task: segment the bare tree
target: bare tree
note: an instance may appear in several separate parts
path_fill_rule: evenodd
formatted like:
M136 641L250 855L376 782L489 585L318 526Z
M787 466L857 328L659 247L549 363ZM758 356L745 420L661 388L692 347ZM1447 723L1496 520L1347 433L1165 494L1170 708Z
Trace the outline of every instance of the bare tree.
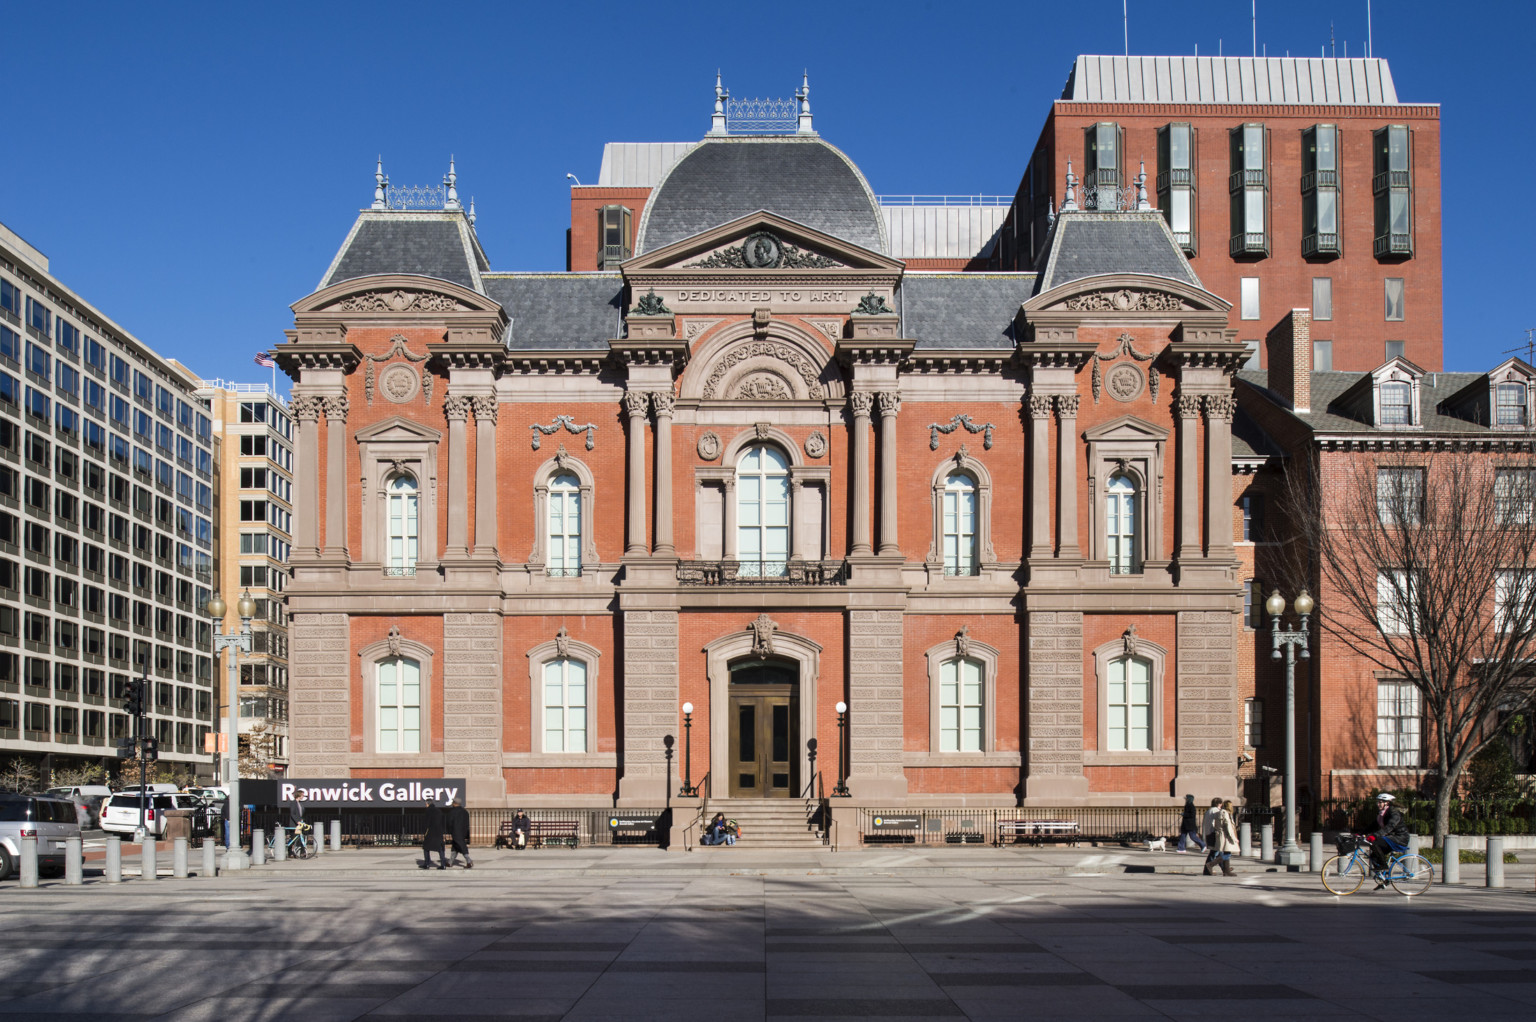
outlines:
M1536 513L1533 509L1535 468L1526 447L1509 459L1464 447L1334 455L1289 474L1284 501L1288 518L1301 533L1290 573L1299 580L1314 577L1321 583L1318 610L1322 629L1384 672L1412 683L1429 726L1429 768L1438 774L1434 827L1437 846L1449 829L1450 806L1469 760L1500 734L1493 718L1498 711L1521 712L1532 704L1536 649Z
M54 768L52 772L54 786L69 786L95 784L103 784L106 779L106 770L99 764L86 764Z
M240 735L239 758L239 771L242 779L265 779L271 776L270 765L278 754L278 737L266 720L258 720L249 730Z
M41 776L36 762L21 756L12 756L0 765L0 788L23 793L31 792L37 785Z

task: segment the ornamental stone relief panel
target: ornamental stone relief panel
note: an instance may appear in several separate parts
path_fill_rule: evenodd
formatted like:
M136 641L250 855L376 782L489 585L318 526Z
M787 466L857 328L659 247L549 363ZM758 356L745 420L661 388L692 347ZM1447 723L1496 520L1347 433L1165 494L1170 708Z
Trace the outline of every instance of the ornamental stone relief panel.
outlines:
M772 386L761 379L767 375L782 381L787 392L782 398L786 400L798 398L823 399L827 392L819 378L821 369L795 347L785 342L769 339L741 342L723 353L715 363L704 385L701 396L707 400L739 395L729 387L736 377L744 377L740 385L751 383L754 390Z

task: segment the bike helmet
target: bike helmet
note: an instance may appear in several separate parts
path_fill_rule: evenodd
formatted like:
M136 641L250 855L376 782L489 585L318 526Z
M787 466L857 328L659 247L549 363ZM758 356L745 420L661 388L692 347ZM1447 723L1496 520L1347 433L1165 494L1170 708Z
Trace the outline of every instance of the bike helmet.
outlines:
M1390 802L1395 800L1395 796L1386 792L1381 792L1376 797L1377 801L1384 802Z

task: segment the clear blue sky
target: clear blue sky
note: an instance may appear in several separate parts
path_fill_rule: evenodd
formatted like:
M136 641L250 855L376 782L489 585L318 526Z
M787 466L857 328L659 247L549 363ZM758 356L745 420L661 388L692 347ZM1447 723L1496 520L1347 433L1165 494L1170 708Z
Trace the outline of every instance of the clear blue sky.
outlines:
M735 95L788 96L808 67L817 130L853 158L879 193L1011 193L1075 54L1124 52L1118 4L925 2L786 4L401 4L10 4L5 13L4 157L0 159L0 219L50 257L54 274L154 347L206 376L262 380L251 355L280 341L290 303L312 291L360 208L370 202L375 155L382 152L394 184L437 183L455 152L461 193L477 198L479 236L496 270L563 269L569 171L593 182L605 141L694 141L707 130L715 68ZM1529 96L1536 3L1374 2L1374 55L1389 59L1401 100L1442 103L1446 368L1488 369L1536 323L1530 303L1536 142ZM1132 54L1251 53L1249 1L1129 2ZM1270 55L1318 55L1333 26L1340 54L1364 55L1366 0L1258 0L1258 39Z

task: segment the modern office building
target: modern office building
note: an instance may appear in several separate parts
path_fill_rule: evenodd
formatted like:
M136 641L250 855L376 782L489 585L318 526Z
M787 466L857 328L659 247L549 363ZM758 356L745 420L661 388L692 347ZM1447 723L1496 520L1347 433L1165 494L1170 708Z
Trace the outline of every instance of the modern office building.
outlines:
M256 601L258 611L252 622L252 652L240 656L239 719L245 771L262 776L285 771L288 757L288 637L284 594L292 528L292 425L285 400L270 385L204 380L197 395L207 402L218 447L216 497L218 588L229 610L224 629L237 631L241 624L234 608L247 591ZM221 687L218 732L227 719Z
M36 762L44 774L60 766L115 760L117 741L132 734L120 701L129 675L148 673L150 734L158 739L161 761L207 776L210 759L203 751L215 707L210 626L200 613L213 579L214 448L212 426L194 376L123 329L51 273L46 256L0 225L0 757L21 756Z

